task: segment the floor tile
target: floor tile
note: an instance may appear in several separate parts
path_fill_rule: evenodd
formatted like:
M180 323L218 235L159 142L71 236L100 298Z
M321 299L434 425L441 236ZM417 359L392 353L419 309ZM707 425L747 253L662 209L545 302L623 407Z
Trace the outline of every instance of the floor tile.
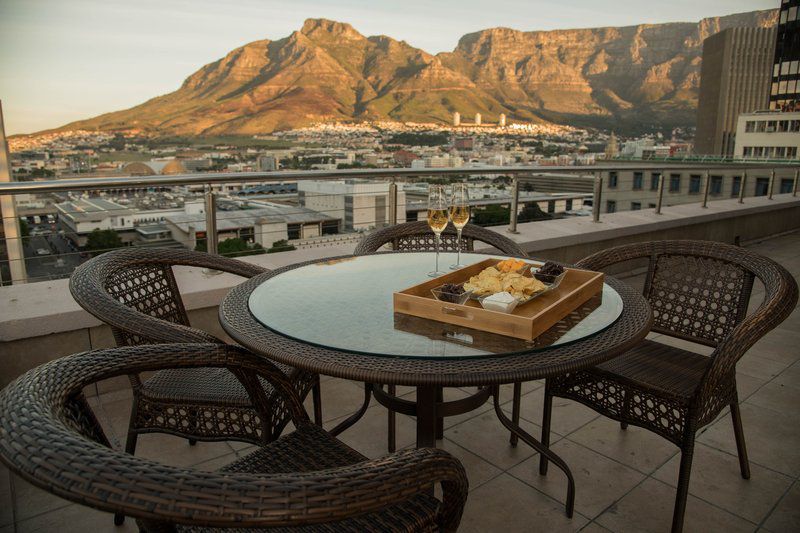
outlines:
M608 509L594 521L610 530L619 533L636 532L634 533L656 532L661 533L670 531L675 497L675 489L660 481L648 477L645 481ZM756 525L713 506L693 496L689 496L684 521L684 531L688 533L698 532L702 533L722 531L729 533L754 531Z
M750 461L793 477L800 473L800 416L781 413L744 402L740 407L743 422L742 423ZM736 448L732 425L729 419L721 419L713 424L698 437L698 441L732 454L736 454Z
M650 431L630 425L625 431L621 430L619 423L606 417L601 417L569 435L569 440L579 443L603 455L616 460L645 474L650 474L667 461L678 452L678 448L672 443Z
M474 490L496 476L502 473L500 469L491 464L480 457L460 446L449 439L445 438L437 443L437 447L445 450L450 453L460 461L466 470L469 482L470 491Z
M774 410L780 412L795 412L800 405L800 387L784 385L783 383L777 383L773 380L763 386L756 392L747 399L747 403Z
M364 416L353 426L341 433L338 438L361 453L370 458L376 458L388 454L388 422L386 409L378 405L369 408ZM404 415L396 415L396 439L397 449L403 448L416 442L416 424L415 419ZM336 420L325 424L325 428L330 429L340 421Z
M491 411L478 416L451 428L445 430L445 436L460 446L481 457L490 463L504 470L513 466L532 456L535 452L532 448L520 441L516 447L512 447L509 443L510 434L497 419L495 412ZM540 432L540 427L521 419L521 428L538 439Z
M765 518L793 482L789 477L756 465L751 465L751 478L747 480L741 478L738 458L725 452L698 443L695 448L690 479L690 494L752 522L759 523ZM680 461L680 456L675 456L652 476L674 487L677 483Z
M321 383L321 390L323 421L325 422L343 417L351 414L357 411L363 403L364 397L364 384L342 379L334 378L325 381ZM306 409L310 417L313 417L313 403L312 396L310 393L305 402ZM372 403L374 406L374 399Z
M776 533L781 532L795 532L800 531L800 482L796 481L786 493L778 504L764 523L763 527L768 530Z
M70 505L68 501L58 497L25 481L16 475L12 475L11 480L11 488L15 505L14 514L14 518L17 522Z
M645 478L643 474L566 439L562 440L552 446L552 450L566 462L573 474L576 486L575 509L587 518L594 518L610 505L620 498ZM567 483L566 477L560 469L551 463L546 476L539 475L539 454L510 469L508 473L563 503L566 499Z
M595 522L591 522L579 531L582 533L608 533L611 531L606 528L600 525Z
M563 436L567 435L600 416L597 412L577 402L564 398L554 397L553 402L551 424L551 431ZM533 423L541 425L543 413L544 395L544 387L522 396L520 416ZM510 416L512 409L512 403L508 402L502 407Z
M52 532L65 533L84 533L90 531L94 533L132 533L138 531L135 520L127 517L122 526L114 526L113 521L113 515L80 505L71 504L58 510L40 515L17 523L17 533L48 533Z
M508 474L502 474L483 485L471 493L459 529L459 533L471 533L526 531L568 532L580 530L589 520L577 513L571 519L567 518L562 505Z
M737 374L744 374L764 380L769 380L777 376L787 368L791 363L776 361L762 357L753 352L749 352L742 357L736 365Z

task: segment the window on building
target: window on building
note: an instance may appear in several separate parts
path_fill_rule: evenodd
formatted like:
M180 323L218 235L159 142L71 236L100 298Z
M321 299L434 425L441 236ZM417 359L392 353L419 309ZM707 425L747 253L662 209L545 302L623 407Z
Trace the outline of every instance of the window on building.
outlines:
M793 189L794 183L793 178L782 178L780 184L779 193L784 194L791 193Z
M781 132L788 132L789 130L789 121L787 120L783 120L778 122L778 131Z
M765 132L766 128L766 121L757 121L756 128L756 132L760 132L761 133Z
M745 126L745 132L754 132L755 130L755 121L746 121Z
M789 130L791 132L796 132L800 131L800 120L792 120L790 121Z
M711 176L710 179L710 191L709 191L711 195L722 195L723 180L723 176Z
M769 178L757 178L756 181L755 192L755 196L765 196L768 194L769 184Z
M786 147L775 147L774 157L779 158L785 158L786 152Z
M631 202L631 209L632 211L641 210L641 203L639 202Z
M786 157L789 159L796 159L797 157L798 151L797 153L798 148L796 147L787 147L786 153Z
M634 172L633 179L633 190L641 190L643 187L643 173L641 172Z
M752 147L747 146L743 148L743 157L747 158L748 157L752 157L752 153L753 153Z
M739 194L741 189L741 176L735 176L732 178L731 193L731 197L738 197Z
M671 174L670 177L669 188L669 192L680 192L681 182L681 174Z
M656 204L654 203L648 203L648 208L654 209L655 207L656 209Z
M753 147L753 157L760 158L764 157L764 147Z
M567 199L566 201L565 210L567 211L571 211L573 208L573 200L571 199Z
M609 188L617 188L618 182L618 174L616 171L612 171L610 172L609 173Z
M289 240L300 239L301 235L301 224L287 224L287 235Z
M768 121L766 131L769 132L773 132L777 131L777 121Z
M606 205L606 212L608 213L612 213L616 212L616 201L612 200L607 200Z
M699 175L690 175L689 192L691 194L696 194L700 192L701 182L702 177Z
M656 172L652 172L654 173L651 173L651 177L650 190L658 190L659 184L660 173Z
M555 213L555 201L548 201L547 208L547 213Z

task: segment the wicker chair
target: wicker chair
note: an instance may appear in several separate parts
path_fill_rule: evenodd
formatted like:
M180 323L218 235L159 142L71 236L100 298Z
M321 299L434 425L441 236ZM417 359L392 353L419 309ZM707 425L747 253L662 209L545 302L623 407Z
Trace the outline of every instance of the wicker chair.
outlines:
M128 249L107 252L88 261L77 268L70 279L70 289L75 300L87 311L110 326L118 346L189 342L224 342L207 332L191 327L172 269L176 265L197 266L231 273L248 278L264 272L263 268L236 260L194 251L175 249ZM239 381L228 370L217 368L166 369L145 380L136 374L129 375L134 397L125 451L134 455L138 434L160 432L187 438L192 446L196 441L237 440L262 445L277 438L289 421L288 410L269 383L264 383L265 393L274 403L270 416L265 419L257 415ZM321 424L321 404L318 376L284 366L284 370L302 399L313 389L315 420ZM116 517L116 522L121 523L123 517Z
M391 226L374 231L365 235L355 249L354 255L366 255L376 253L385 245L391 245L392 250L398 252L431 251L435 250L435 235L424 220ZM461 251L474 251L474 243L478 241L490 245L506 255L516 257L529 257L515 242L497 232L472 224L467 224L462 231ZM441 251L457 252L457 233L451 223L441 235ZM514 383L512 418L518 425L521 401L521 383ZM396 448L395 427L395 411L389 410L388 449L392 453ZM438 423L437 438L443 438L443 422L441 418ZM395 395L397 388L393 385L388 385L388 394ZM512 434L510 438L512 445L517 445L517 435ZM443 392L440 388L437 392L438 401L442 400Z
M11 470L29 482L60 497L101 510L136 517L142 531L208 531L212 528L262 528L297 531L456 531L467 496L468 482L461 462L442 450L428 449L406 450L371 461L310 422L293 383L278 366L238 347L215 344L173 344L124 347L82 353L55 360L26 373L0 393L0 458ZM201 367L224 369L237 377L259 415L268 418L273 408L259 381L268 381L283 400L296 429L216 472L173 467L111 449L102 429L83 394L84 388L99 380L124 375L171 368L190 370ZM434 498L431 488L439 482L442 488L442 500Z
M713 421L726 406L730 406L742 477L748 479L750 474L737 396L735 365L754 343L779 324L793 311L798 299L798 287L790 273L773 261L738 247L706 241L664 241L632 244L609 249L587 257L575 265L581 268L600 270L631 260L649 261L644 294L653 308L654 325L651 331L715 348L710 358L654 341L646 341L621 356L588 371L575 372L546 380L542 438L544 445L549 443L553 396L573 399L621 423L623 430L630 424L649 429L680 447L681 453L680 471L672 525L672 532L681 532L688 491L695 436L698 430ZM747 315L749 300L755 277L765 285L765 300L752 314ZM540 472L546 475L548 459L541 457Z

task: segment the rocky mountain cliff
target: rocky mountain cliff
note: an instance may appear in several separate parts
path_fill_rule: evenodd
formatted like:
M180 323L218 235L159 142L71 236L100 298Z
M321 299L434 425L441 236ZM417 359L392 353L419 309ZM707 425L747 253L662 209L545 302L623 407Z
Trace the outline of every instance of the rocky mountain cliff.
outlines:
M365 37L348 24L322 19L308 19L302 28L284 39L256 41L236 49L188 77L178 90L129 109L69 124L59 129L141 130L169 135L253 134L297 127L320 121L381 119L422 122L449 122L455 110L467 118L479 111L488 122L505 113L510 120L543 121L629 130L694 125L703 38L732 26L768 26L776 24L777 9L704 19L698 23L677 23L586 29L526 32L496 27L463 36L453 52L432 55L386 36Z

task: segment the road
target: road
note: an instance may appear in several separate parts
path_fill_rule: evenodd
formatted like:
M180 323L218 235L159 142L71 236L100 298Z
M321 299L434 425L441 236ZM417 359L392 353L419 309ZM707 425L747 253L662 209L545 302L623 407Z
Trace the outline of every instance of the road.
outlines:
M28 278L33 281L40 281L46 279L56 279L68 277L77 266L85 260L79 256L78 251L71 248L70 243L66 238L58 234L53 234L50 225L31 226L31 232L36 228L50 232L46 235L38 235L29 237L24 247L24 252L26 259L26 266ZM41 249L49 251L49 255L38 255L37 251Z

